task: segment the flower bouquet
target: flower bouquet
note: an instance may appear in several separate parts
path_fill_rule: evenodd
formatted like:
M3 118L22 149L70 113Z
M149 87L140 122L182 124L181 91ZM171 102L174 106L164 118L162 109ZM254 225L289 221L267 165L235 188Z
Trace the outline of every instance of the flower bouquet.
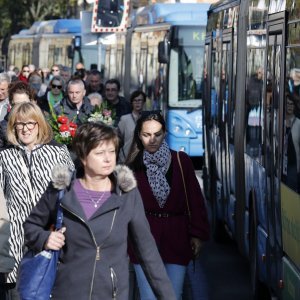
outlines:
M53 114L52 115L51 121L50 119L49 122L53 130L54 138L57 142L68 145L70 145L75 134L76 133L77 125L69 120L65 115L55 116L57 115Z
M95 109L88 119L89 122L101 122L107 125L112 126L114 123L114 118L115 114L114 111L109 109L102 103L100 106L96 105L95 108Z

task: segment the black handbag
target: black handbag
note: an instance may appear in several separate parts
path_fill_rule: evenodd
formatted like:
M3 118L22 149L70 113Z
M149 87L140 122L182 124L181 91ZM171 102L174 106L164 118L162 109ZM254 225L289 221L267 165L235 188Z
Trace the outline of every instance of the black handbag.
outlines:
M29 250L24 256L20 263L19 270L18 290L20 295L21 300L43 300L50 299L50 295L55 281L56 275L57 265L59 257L59 251L49 250L44 250L36 254L33 250ZM58 194L57 203L57 207L56 230L60 230L62 226L63 214L62 210L60 206L60 202L64 194L64 190L60 190Z

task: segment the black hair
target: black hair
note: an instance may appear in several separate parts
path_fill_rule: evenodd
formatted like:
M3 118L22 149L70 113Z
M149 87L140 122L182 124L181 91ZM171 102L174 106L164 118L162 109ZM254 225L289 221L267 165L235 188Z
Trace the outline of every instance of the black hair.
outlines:
M146 95L143 91L139 90L135 90L135 91L131 93L130 98L130 102L132 103L134 99L140 95L144 96L143 97L143 102L146 102Z
M118 79L112 78L114 79L110 79L105 82L105 88L107 84L116 84L119 91L120 91L120 86L121 88L120 81Z

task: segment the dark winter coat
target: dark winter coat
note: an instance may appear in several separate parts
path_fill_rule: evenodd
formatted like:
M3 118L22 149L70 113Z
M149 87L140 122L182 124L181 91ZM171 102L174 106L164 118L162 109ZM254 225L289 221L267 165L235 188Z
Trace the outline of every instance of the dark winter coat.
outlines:
M68 97L65 97L59 102L54 106L54 110L57 116L62 114L68 117L68 119L75 123L79 125L87 122L87 121L91 114L94 110L94 106L91 105L90 100L86 97L83 98L83 102L80 108L79 109L70 101Z
M135 180L131 171L126 166L116 168L114 179L116 187L111 196L88 221L72 187L73 182L67 187L61 205L63 209L66 243L61 252L60 262L56 280L51 299L71 300L76 299L106 300L111 299L128 300L129 271L127 251L127 241L128 235L137 250L137 254L140 258L149 281L158 299L170 300L176 299L162 262L149 229L149 225L145 216L141 198L136 186ZM57 189L50 186L25 223L24 227L28 246L37 251L41 251L50 233L48 229L55 219L55 204L57 196ZM59 188L54 181L60 176L53 176L54 180L53 185Z

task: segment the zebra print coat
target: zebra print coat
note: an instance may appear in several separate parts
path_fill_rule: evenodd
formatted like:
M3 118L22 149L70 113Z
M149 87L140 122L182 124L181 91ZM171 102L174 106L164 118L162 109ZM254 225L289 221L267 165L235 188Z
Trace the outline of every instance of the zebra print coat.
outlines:
M13 271L8 274L7 282L12 283L16 282L18 265L23 255L24 247L24 237L23 224L26 219L45 191L51 179L53 165L54 166L58 164L66 165L72 170L74 170L74 165L66 146L53 141L47 144L38 146L29 153L22 146L12 146L4 150L0 151L0 184L4 191L7 204L8 212L11 223L11 232L9 241L11 254L15 259L15 265Z

